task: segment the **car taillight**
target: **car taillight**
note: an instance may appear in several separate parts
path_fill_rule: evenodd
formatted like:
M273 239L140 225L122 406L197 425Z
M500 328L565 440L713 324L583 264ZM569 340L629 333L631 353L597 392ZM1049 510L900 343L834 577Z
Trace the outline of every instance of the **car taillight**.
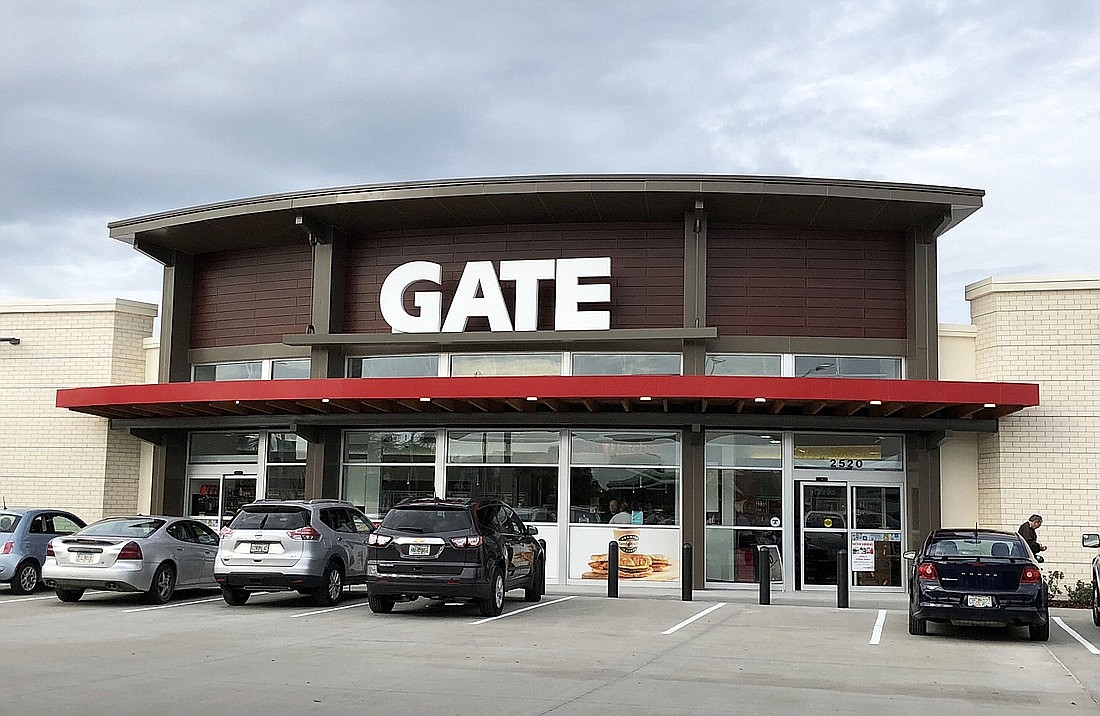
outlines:
M1020 583L1025 584L1035 584L1040 583L1042 578L1040 570L1032 566L1028 566L1023 569L1020 579Z
M130 542L122 547L117 559L122 560L141 560L143 557L142 551L139 545L135 542Z
M371 533L368 537L368 545L384 547L390 544L393 538L387 535L379 535L376 533Z
M2 550L0 553L6 555L11 553L14 547L14 541L6 541L3 545Z
M319 541L322 537L321 533L311 526L307 525L307 526L287 532L292 539L312 541Z
M938 572L934 563L924 562L919 565L917 572L918 579L929 581L938 581Z
M227 526L223 526L219 532L220 538L224 539L232 536L235 531L231 529Z
M55 556L52 540L47 543L46 556ZM5 545L5 549L4 554L8 554L8 545L13 544L10 542Z
M460 537L456 537L451 539L452 544L457 548L475 548L480 547L483 543L483 537L480 535L472 535L474 536Z

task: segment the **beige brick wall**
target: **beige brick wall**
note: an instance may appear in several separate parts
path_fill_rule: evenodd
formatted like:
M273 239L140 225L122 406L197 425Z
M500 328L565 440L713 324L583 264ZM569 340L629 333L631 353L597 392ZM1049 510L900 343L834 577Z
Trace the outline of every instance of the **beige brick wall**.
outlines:
M1048 546L1046 569L1063 571L1069 584L1088 577L1092 551L1080 547L1081 532L1100 530L1100 303L1100 278L1038 278L1030 279L988 279L966 287L975 329L975 372L978 380L1034 382L1040 384L1040 405L1003 418L997 435L980 435L978 442L978 487L979 519L986 526L1015 530L1033 511L1045 516L1039 540Z
M140 442L124 433L109 430L108 421L55 407L57 389L145 382L146 360L143 340L151 335L156 305L120 300L92 303L48 302L0 303L0 335L19 337L21 345L0 344L0 434L5 436L0 448L0 495L9 506L54 506L69 509L88 520L138 509Z

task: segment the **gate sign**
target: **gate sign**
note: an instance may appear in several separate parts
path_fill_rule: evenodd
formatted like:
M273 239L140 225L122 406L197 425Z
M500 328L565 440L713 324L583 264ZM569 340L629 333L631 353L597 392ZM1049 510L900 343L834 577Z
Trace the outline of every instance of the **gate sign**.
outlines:
M553 281L555 286L554 329L559 331L576 330L608 330L610 325L610 312L605 310L580 310L583 303L610 302L611 288L609 283L580 284L580 278L611 277L611 257L596 258L548 259L500 261L499 277L492 261L475 261L466 263L445 318L442 313L443 296L441 291L413 291L412 300L417 312L411 313L405 309L404 298L410 286L420 281L442 285L442 265L426 261L413 261L397 267L384 280L380 294L380 311L394 333L463 333L471 317L486 317L492 332L535 331L538 325L538 291L540 281ZM514 321L505 302L500 285L501 280L515 283Z

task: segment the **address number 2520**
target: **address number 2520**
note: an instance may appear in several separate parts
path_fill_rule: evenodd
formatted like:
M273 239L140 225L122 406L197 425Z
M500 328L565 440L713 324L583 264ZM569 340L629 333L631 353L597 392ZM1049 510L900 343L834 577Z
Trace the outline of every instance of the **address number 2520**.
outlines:
M859 459L829 459L830 468L839 469L858 469L863 467L863 460Z

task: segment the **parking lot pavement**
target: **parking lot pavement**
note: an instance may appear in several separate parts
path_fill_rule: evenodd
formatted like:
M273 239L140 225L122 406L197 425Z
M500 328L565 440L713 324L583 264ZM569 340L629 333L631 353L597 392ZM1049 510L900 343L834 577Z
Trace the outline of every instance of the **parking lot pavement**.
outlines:
M391 615L371 614L360 588L336 608L321 609L294 593L257 594L244 607L230 607L211 591L185 593L164 608L150 609L134 596L91 593L76 604L63 604L47 593L18 598L0 590L0 676L0 701L6 714L24 711L84 714L284 714L308 712L355 713L378 709L414 714L591 714L806 713L993 714L1040 708L1045 715L1095 713L1100 686L1100 659L1062 628L1052 628L1049 644L1028 642L1025 630L932 627L928 637L909 637L904 606L879 607L876 599L844 611L816 595L760 607L749 594L706 592L690 603L652 593L611 598L556 587L535 607L510 594L503 619L483 619L473 607L399 603ZM1053 610L1060 619L1086 640L1100 641L1087 610Z

